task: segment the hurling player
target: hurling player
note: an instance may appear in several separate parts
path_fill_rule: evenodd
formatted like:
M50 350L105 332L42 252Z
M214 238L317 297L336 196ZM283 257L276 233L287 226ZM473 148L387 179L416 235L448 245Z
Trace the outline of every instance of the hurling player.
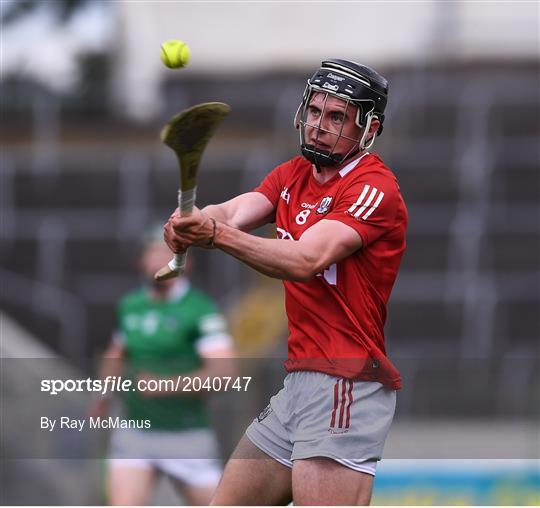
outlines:
M221 375L226 358L234 357L233 341L226 329L225 322L216 305L209 297L191 286L188 278L182 277L157 284L152 275L169 259L170 251L161 240L161 227L157 237L155 230L149 233L140 256L139 267L145 281L145 286L129 293L119 303L117 313L117 330L111 343L105 353L100 370L102 379L112 374L157 379L171 375L210 377ZM124 429L116 428L112 432L107 471L108 502L112 505L142 505L149 504L158 476L168 476L189 505L208 505L222 472L217 439L212 430L205 400L195 392L128 391L122 394L123 415L136 424L135 428ZM109 414L110 398L98 398L90 410L90 417L105 417Z
M369 504L373 479L395 411L396 391L402 386L399 373L386 356L383 329L386 317L386 307L405 248L407 212L395 175L370 148L382 131L388 91L387 80L371 68L349 61L335 59L325 61L309 80L294 122L299 130L302 154L276 167L256 189L224 203L196 210L191 217L180 218L177 210L165 226L165 241L175 253L194 245L220 249L262 273L284 281L289 328L287 374L283 388L247 430L228 463L212 503L220 505L236 504L251 505L275 504L342 505ZM247 232L268 222L276 222L277 239L260 238Z

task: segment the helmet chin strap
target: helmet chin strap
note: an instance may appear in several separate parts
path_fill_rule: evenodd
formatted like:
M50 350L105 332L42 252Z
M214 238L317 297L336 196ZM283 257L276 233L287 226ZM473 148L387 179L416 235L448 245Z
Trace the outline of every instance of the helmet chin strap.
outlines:
M336 161L332 164L328 164L323 167L331 167L340 165L344 163L348 160L357 155L360 151L358 147L354 148L342 158L341 159L340 161ZM319 163L317 156L315 155L314 159L316 159L311 163L315 166L317 173L321 173L321 166Z
M321 173L321 168L320 159L315 152L314 156L313 165L315 166L317 173Z
M374 116L372 112L371 112L366 115L366 119L364 131L362 137L359 142L359 151L368 150L373 145L376 137L376 134L372 136L366 145L366 139L369 134L370 127Z

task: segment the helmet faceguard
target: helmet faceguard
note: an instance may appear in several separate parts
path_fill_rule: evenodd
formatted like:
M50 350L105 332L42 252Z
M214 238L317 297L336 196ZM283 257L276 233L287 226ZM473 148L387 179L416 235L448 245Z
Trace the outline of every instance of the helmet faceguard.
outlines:
M302 101L296 113L294 122L296 128L300 129L300 139L302 155L315 164L318 170L321 166L334 166L340 164L360 151L368 149L373 145L376 136L381 134L383 128L384 112L387 100L388 85L387 80L371 68L348 61L335 59L322 62L322 66L308 81L304 92ZM336 97L345 103L344 114L352 109L356 109L355 124L363 130L360 139L354 139L343 135L343 123L338 133L323 130L320 122L324 118L328 96ZM331 147L323 149L316 145L310 143L306 136L306 127L317 129L317 140L320 132L328 132L337 138ZM324 101L318 124L308 123L308 114L310 103L314 93L324 94ZM334 151L340 139L347 139L354 142L354 146L346 153L338 153ZM368 139L371 123L375 117L380 123L377 133Z

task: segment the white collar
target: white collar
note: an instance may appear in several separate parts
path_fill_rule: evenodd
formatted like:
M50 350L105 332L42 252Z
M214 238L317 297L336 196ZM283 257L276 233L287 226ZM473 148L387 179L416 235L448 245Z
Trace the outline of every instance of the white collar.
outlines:
M353 170L361 159L367 155L369 155L369 152L365 152L365 153L361 155L349 163L343 168L339 171L340 176L342 177L346 176L349 172Z

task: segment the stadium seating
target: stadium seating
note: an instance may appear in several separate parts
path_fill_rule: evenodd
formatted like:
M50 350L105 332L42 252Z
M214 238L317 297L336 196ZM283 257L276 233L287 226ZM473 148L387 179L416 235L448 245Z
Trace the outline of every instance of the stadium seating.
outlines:
M540 137L537 64L485 63L477 68L462 64L387 69L392 94L384 133L376 147L397 174L410 211L409 245L390 305L387 338L389 354L403 371L409 394L400 410L407 414L491 414L511 399L512 414L531 416L539 411L531 405L531 391L507 390L498 397L481 399L485 384L503 385L508 375L508 358L524 365L521 386L538 386L538 362L540 261L540 181L538 141ZM1 306L56 350L83 365L106 345L114 322L114 304L121 294L139 282L133 267L142 231L152 220L165 221L175 204L177 181L176 160L158 141L159 125L131 127L106 110L103 119L77 117L77 101L57 101L56 118L40 118L36 110L30 131L18 123L4 143L2 190L3 241ZM210 144L202 165L198 201L201 205L225 199L255 186L269 168L296 153L297 134L292 127L292 116L302 93L304 73L266 76L252 75L213 81L202 75L167 83L163 91L166 105L162 120L178 109L206 100L221 100L232 104L232 114ZM193 281L230 308L241 293L250 290L251 276L237 262L220 253L197 253ZM443 390L457 380L477 380L486 374L470 401L441 402L435 386ZM7 108L7 118L18 118L20 99ZM11 95L33 93L33 88L22 88Z

